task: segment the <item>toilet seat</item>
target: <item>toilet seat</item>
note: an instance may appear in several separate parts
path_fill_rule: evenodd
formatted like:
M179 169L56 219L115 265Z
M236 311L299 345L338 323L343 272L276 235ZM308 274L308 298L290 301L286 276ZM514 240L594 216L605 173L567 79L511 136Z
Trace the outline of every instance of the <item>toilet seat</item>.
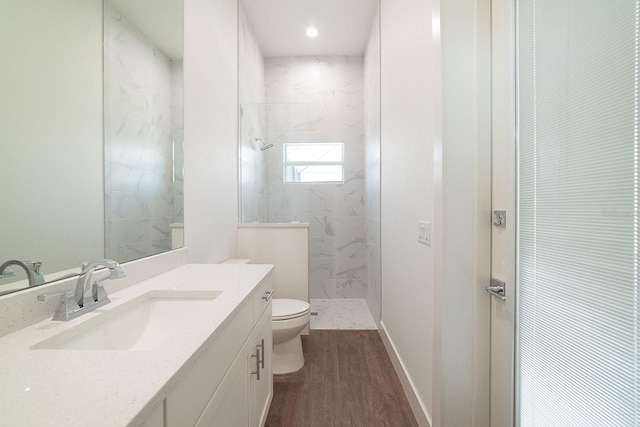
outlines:
M310 309L309 303L300 300L288 299L272 299L272 318L274 321L283 320L289 320L304 316L309 313Z

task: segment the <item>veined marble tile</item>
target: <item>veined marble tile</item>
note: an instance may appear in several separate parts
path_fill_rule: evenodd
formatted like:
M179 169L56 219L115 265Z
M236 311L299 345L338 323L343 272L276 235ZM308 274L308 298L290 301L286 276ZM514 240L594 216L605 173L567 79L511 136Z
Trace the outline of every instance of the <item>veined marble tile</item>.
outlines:
M353 110L361 112L364 107L364 100L361 80L356 84L347 83L343 88L337 88L334 92L334 106L336 110L342 111Z
M367 280L366 258L336 258L335 263L335 276L336 280L358 280L364 282Z
M366 197L364 102L364 57L320 57L266 58L265 63L267 133L269 142L277 145L268 151L267 182L268 220L276 222L290 220L300 215L308 217L310 225L310 293L315 296L335 297L339 289L341 295L356 295L364 297L367 291L368 268L366 262L368 253L365 227L367 210ZM325 142L330 141L345 142L345 182L340 184L284 184L282 177L282 143L287 142ZM295 118L296 111L302 111L300 120ZM341 287L337 288L337 277L341 280ZM285 104L292 101L300 102L295 104Z
M325 111L332 111L335 107L335 91L331 89L326 89L293 88L293 102L308 104L310 112Z
M311 133L304 135L308 138L309 142L343 142L341 141L335 141L334 137L336 126L336 121L335 112L329 108L313 110L310 113L309 125L308 129ZM303 143L308 141L299 141Z
M328 184L322 184L324 185L311 186L307 186L306 190L308 195L310 213L316 216L335 216L339 213L344 202L342 195L338 193L336 185Z
M150 243L150 253L155 254L161 253L167 251L171 249L171 239L169 238L170 239L152 240Z
M135 192L111 191L109 195L110 205L110 209L106 210L109 218L137 218L151 216L151 208L149 205L149 199L143 194Z
M362 109L353 109L349 110L345 109L336 110L336 130L347 133L354 133L360 136L364 137L364 117Z
M336 67L334 57L315 57L306 56L302 57L293 57L293 87L297 90L317 90L330 89L334 87L336 82L335 71Z
M365 237L365 229L364 225L365 221L364 217L354 216L343 216L339 217L335 217L331 219L335 232L336 240L336 246L342 246L356 239Z
M309 258L324 258L335 257L335 237L313 237L309 239Z
M334 226L330 217L326 216L313 216L310 220L309 237L336 237L336 231L334 230Z
M166 218L158 217L152 218L150 237L151 241L165 241L171 239L171 231L169 223Z
M335 246L334 252L336 259L353 258L365 258L367 254L367 243L365 237L356 237L352 239L347 241L344 239L340 239L340 244Z
M133 243L125 245L107 248L106 249L106 257L114 260L121 263L126 262L148 256L147 254L150 252L150 247L149 242L144 242L140 243Z
M319 258L310 258L309 263L309 280L321 280L334 279L335 277L336 263L333 257L321 257Z
M365 298L367 294L367 283L368 282L356 279L350 279L344 280L336 279L336 298Z
M290 213L295 217L309 217L311 213L309 198L308 194L294 194L289 196L290 200Z
M267 223L290 223L294 221L303 222L307 222L303 219L301 219L292 215L287 215L289 216L283 216L267 217Z
M182 159L183 117L184 94L182 65L180 61L172 61L113 7L109 7L106 12L109 20L105 42L105 72L108 76L105 89L105 98L107 105L105 112L105 131L108 141L105 169L108 173L106 223L107 254L112 254L114 258L123 261L150 255L165 247L169 232L168 224L176 217L183 214L183 185L179 171L176 189L173 185L173 148L176 143L176 159Z
M364 299L358 298L352 299L311 299L310 303L311 307L311 316L310 325L311 329L345 329L364 330L377 329L376 325Z
M378 218L368 217L367 220L366 237L368 242L370 242L370 246L380 247L380 219Z
M293 57L272 57L270 58L265 58L264 64L265 70L265 95L268 103L289 103L294 102L293 95Z
M312 298L328 299L336 297L336 284L334 279L315 279L309 281L309 297Z

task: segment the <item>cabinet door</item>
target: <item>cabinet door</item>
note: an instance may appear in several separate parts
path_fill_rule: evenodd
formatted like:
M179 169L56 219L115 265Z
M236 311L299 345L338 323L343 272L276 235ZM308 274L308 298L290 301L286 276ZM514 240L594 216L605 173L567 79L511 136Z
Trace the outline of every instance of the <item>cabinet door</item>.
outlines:
M237 357L196 424L197 427L236 427L249 426L250 402L251 398L248 381L247 360L253 347L252 343L249 340Z
M272 399L273 387L273 382L271 361L272 351L272 333L271 310L271 304L270 301L267 307L257 323L253 333L253 342L260 355L259 365L260 371L260 379L258 380L256 374L251 374L250 379L251 383L250 388L250 392L252 396L251 420L250 425L253 427L264 426ZM250 357L251 368L250 372L256 372L255 358Z
M166 426L173 427L193 426L209 404L212 396L220 386L231 366L238 357L238 353L243 347L247 346L246 342L251 339L254 324L253 315L253 305L245 302L227 325L223 326L215 339L193 365L189 371L185 372L179 381L169 392L166 402Z

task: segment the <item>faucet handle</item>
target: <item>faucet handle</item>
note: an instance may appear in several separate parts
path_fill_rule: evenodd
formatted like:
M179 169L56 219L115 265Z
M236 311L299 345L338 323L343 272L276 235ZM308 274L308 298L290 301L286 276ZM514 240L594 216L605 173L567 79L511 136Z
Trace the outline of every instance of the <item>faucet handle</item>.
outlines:
M82 312L81 308L76 303L73 297L73 292L68 290L62 291L37 295L37 301L46 301L55 296L61 296L60 301L54 314L52 320L61 321L66 321L76 317L78 312Z
M38 261L36 261L32 263L33 269L36 274L41 274L41 270L42 262Z

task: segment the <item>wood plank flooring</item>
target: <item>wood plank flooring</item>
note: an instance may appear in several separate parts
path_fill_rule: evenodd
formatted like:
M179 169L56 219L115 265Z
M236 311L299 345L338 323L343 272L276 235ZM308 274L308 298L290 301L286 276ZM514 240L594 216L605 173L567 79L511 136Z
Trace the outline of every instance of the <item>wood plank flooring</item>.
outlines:
M303 336L303 349L306 361L304 367L297 373L286 375L274 376L274 395L266 423L267 427L316 427L342 426L357 427L411 427L417 424L403 390L378 332L373 330L312 330L309 336Z

